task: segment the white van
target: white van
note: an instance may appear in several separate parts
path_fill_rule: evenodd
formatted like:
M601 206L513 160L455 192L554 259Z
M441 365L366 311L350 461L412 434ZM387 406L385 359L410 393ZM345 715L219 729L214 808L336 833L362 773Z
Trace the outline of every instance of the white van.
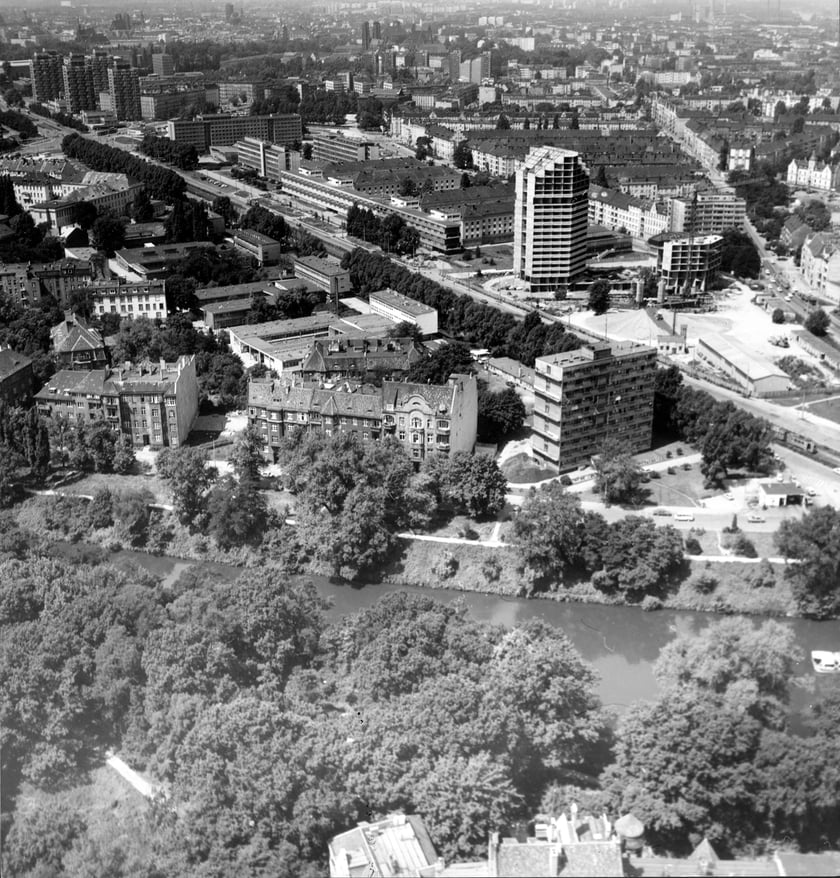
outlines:
M676 521L680 521L689 522L694 521L694 517L693 513L686 512L684 513L677 513L674 517Z

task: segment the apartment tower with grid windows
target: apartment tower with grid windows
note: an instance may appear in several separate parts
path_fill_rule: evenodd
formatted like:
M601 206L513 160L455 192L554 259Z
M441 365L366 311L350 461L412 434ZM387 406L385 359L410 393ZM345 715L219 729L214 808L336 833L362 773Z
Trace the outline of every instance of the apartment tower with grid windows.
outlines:
M537 358L535 365L534 388L535 396L532 445L536 459L559 472L569 471L589 462L607 437L616 437L625 442L633 453L649 450L652 441L654 389L657 364L657 352L654 348L631 342L595 342L576 350Z
M532 149L516 171L516 195L514 217L514 274L529 284L531 292L538 295L551 295L567 286L584 271L587 254L586 243L588 211L589 173L578 152L542 145Z

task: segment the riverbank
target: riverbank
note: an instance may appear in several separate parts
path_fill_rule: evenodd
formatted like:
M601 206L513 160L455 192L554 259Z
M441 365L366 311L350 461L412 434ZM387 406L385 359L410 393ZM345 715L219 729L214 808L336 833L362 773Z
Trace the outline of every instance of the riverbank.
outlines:
M573 578L548 590L531 593L523 579L514 548L508 547L489 550L479 545L447 544L414 541L406 544L401 554L373 575L379 581L398 585L479 593L506 597L528 597L554 601L637 607L648 610L665 609L724 614L741 614L796 618L796 607L790 587L784 576L784 565L732 562L710 563L701 556L686 561L682 579L665 588L660 596L647 598L640 602L628 600L621 594L610 594L599 590L587 579ZM772 581L765 571L772 570Z
M515 548L497 543L485 544L463 540L440 542L423 539L399 539L386 563L366 573L365 581L436 590L442 589L512 598L537 598L551 602L640 607L646 610L670 609L727 614L737 613L781 617L796 617L796 606L781 563L711 562L701 556L686 560L679 573L657 593L640 601L627 598L623 593L609 593L598 589L585 577L572 578L533 592L523 573ZM195 564L215 563L245 569L280 559L290 574L318 575L324 572L307 565L293 567L281 531L260 547L246 546L228 550L219 548L212 539L202 534L192 534L168 513L154 518L140 541L115 525L95 530L86 525L81 500L42 497L29 499L18 507L17 518L20 528L31 536L87 545L111 552L138 549L154 556L167 556Z

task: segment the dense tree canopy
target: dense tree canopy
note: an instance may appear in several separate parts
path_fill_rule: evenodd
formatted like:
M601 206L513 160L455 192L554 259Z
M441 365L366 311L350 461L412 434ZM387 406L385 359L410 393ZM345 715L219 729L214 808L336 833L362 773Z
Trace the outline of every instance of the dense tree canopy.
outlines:
M186 190L186 184L183 178L173 171L148 162L130 153L95 140L86 139L77 134L72 134L65 137L62 143L62 150L67 157L77 159L94 170L127 174L143 183L153 196L171 203L182 198Z
M801 520L790 519L783 521L774 537L778 549L785 557L799 559L799 563L786 565L785 576L790 581L800 612L820 618L827 618L837 614L840 609L840 513L831 506L810 509Z
M355 288L363 294L388 287L437 309L441 331L476 347L488 348L494 356L508 356L530 367L536 357L578 348L581 340L558 323L544 324L537 312L530 312L522 322L491 306L475 302L467 296L457 294L418 273L414 273L383 255L368 252L359 248L343 259L342 264L350 269Z

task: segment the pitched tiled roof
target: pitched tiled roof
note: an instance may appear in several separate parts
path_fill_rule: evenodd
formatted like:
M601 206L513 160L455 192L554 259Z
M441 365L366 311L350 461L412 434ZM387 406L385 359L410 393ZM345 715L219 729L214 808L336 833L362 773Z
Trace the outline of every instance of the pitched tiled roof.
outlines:
M56 353L69 353L82 350L91 350L104 349L104 343L102 337L98 331L87 326L86 322L76 314L51 329L51 340Z
M32 360L24 355L16 352L10 349L2 349L0 352L0 379L4 379L31 365Z

